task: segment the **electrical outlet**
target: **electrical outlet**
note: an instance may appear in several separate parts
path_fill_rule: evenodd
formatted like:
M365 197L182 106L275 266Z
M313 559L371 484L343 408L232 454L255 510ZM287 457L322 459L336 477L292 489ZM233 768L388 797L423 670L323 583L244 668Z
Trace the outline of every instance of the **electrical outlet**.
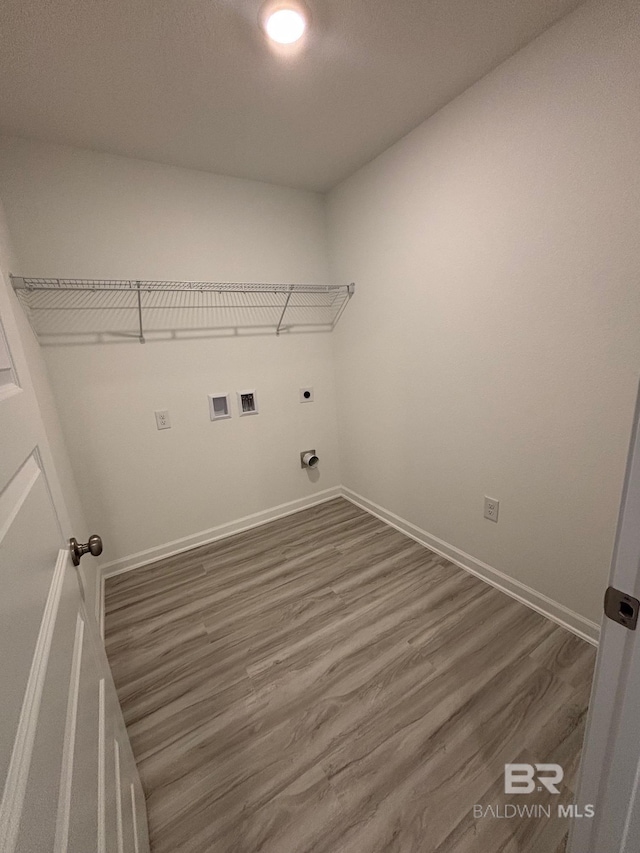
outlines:
M305 388L300 388L300 402L302 403L309 402L313 402L314 398L313 387L309 387Z
M499 508L499 501L489 497L485 496L484 501L484 518L494 522L498 522Z
M157 428L159 430L170 429L171 425L170 418L168 410L162 410L160 411L155 411L155 416Z

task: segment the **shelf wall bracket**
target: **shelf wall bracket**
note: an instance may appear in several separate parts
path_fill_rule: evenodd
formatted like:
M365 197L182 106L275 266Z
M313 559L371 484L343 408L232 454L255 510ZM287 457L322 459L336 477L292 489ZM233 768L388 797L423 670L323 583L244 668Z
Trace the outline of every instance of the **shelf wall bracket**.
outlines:
M145 343L144 331L143 326L142 306L141 297L141 285L140 281L136 281L137 295L138 314L139 326L139 340L141 344Z
M289 290L282 312L280 316L276 330L276 335L279 336L283 319L285 315L288 306L293 290L293 284L289 289Z
M354 294L355 292L355 283L351 282L347 287L347 297L343 301L333 321L332 325L332 329L335 327L343 313L348 303Z

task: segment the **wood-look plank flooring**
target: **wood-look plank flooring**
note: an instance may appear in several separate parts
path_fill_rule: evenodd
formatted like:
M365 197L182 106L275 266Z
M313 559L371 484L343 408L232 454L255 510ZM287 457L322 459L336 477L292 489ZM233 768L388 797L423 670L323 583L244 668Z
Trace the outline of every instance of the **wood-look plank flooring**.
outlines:
M504 806L503 775L505 762L558 762L566 769L561 797L534 800L572 802L595 654L591 646L340 498L244 533L106 581L106 640L108 655L146 794L153 853L502 853L562 853L568 826L562 819L474 819L473 805Z

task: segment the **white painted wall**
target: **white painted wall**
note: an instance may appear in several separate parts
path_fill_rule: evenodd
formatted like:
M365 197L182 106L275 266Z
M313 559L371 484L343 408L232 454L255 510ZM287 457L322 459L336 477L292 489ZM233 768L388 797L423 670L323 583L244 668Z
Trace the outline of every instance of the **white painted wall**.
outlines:
M43 348L89 525L105 539L105 561L117 560L294 500L308 498L340 483L330 334L276 336L271 332L263 336ZM0 189L19 260L19 274L74 277L287 282L323 282L328 279L323 200L315 194L80 150L5 138L0 145ZM212 423L209 419L207 393L232 392L249 388L258 389L260 415L233 419ZM321 458L320 470L311 474L300 469L299 451L315 447ZM173 429L156 431L155 409L169 409ZM314 386L315 403L299 404L299 387Z
M358 281L358 293L333 334L46 348L45 355L88 522L105 538L107 560L116 560L343 483L357 493L590 620L600 621L640 361L640 249L636 229L640 211L639 7L630 0L606 0L581 7L331 193L326 204L314 194L12 138L0 143L0 188L23 275L291 281L326 281L330 254L334 281ZM210 423L206 393L256 387L260 396L260 416ZM322 465L316 482L298 468L298 451L317 447ZM497 526L481 518L485 493L502 501ZM153 409L169 408L173 430L155 431ZM301 407L297 388L310 383L317 402ZM332 345L341 424L337 443ZM325 211L331 240L327 253Z
M571 14L335 190L329 196L328 215L335 276L358 282L358 296L335 332L343 482L349 488L582 615L599 623L608 573L640 364L640 51L640 5L630 0L589 3ZM483 520L483 495L501 500L499 524Z

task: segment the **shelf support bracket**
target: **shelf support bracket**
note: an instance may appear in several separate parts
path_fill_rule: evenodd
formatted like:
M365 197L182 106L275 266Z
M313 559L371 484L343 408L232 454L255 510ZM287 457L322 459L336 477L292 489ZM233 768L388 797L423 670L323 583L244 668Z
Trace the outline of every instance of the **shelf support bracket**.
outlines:
M355 283L351 282L347 287L347 295L338 311L338 312L333 321L331 328L334 329L342 315L349 301L355 293Z
M276 335L279 336L283 319L287 309L293 290L293 285L291 285L281 314L278 323L276 331Z
M141 344L145 344L145 340L143 328L142 306L141 299L141 286L140 281L136 281L137 295L138 314L139 326L139 340Z

